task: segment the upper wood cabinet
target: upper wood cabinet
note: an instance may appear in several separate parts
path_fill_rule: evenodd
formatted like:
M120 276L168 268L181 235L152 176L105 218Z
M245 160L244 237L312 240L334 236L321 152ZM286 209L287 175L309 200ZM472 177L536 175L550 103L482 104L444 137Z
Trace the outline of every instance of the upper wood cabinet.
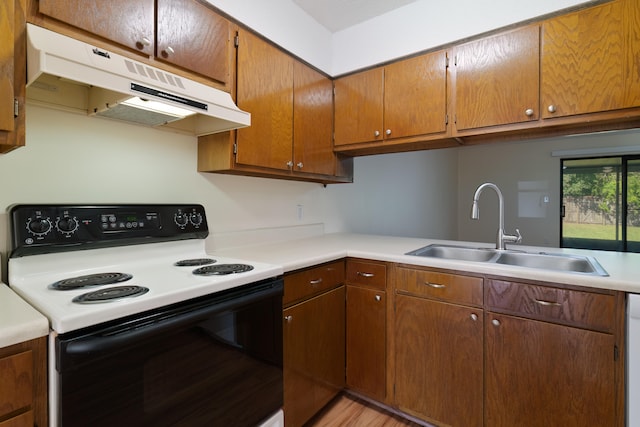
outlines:
M111 41L139 51L150 56L154 55L155 49L155 11L154 0L141 0L137 1L121 0L102 1L98 0L71 0L62 2L55 0L39 0L39 12Z
M446 131L447 98L446 93L446 51L438 51L397 62L387 66L373 69L343 77L335 80L335 145L340 146L365 142L372 142L441 133Z
M26 56L24 38L25 5L24 0L9 0L0 3L0 153L5 153L19 146L24 145L25 127L25 117L24 106L25 100Z
M625 7L624 2L619 0L549 19L542 24L541 83L542 117L547 118L568 116L612 110L633 106L633 99L626 99L625 68L629 62L626 46L627 40L623 15ZM628 35L637 34L637 28Z
M237 56L237 94L236 101L239 108L251 113L251 126L237 131L236 162L241 165L256 166L284 170L290 170L292 166L293 116L293 83L294 59L274 46L248 31L240 29L238 36L239 42Z
M194 0L141 0L137 1L121 0L108 1L92 0L73 0L62 2L54 0L39 0L39 12L105 39L115 42L132 50L140 52L189 71L194 72L226 85L229 81L230 59L230 22L217 14L213 10Z
M280 178L324 182L350 182L352 178L352 159L340 158L334 153L332 139L333 99L331 79L292 57L277 47L245 29L238 29L236 105L252 114L252 122L250 127L239 129L234 133L201 137L199 141L198 167L200 171L243 174Z
M455 122L457 131L537 120L540 116L539 105L539 25L533 25L463 44L454 48L455 82Z

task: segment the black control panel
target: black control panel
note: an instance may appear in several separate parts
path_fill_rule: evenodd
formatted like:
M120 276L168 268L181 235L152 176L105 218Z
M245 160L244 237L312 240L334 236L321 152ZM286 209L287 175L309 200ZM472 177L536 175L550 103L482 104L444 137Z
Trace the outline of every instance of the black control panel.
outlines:
M188 239L205 239L209 233L204 208L200 205L181 205L165 204L157 205L130 205L16 205L10 208L10 216L12 235L12 248L11 257L75 250L91 249L105 247Z

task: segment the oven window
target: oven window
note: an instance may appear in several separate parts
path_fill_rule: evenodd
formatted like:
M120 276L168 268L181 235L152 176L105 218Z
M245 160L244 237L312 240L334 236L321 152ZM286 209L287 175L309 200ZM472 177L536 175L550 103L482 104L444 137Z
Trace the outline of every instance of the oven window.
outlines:
M149 336L116 346L111 345L108 351L66 364L59 376L60 406L60 427L77 426L155 426L255 426L282 407L282 310L281 294L212 314L193 323L165 330L161 334Z

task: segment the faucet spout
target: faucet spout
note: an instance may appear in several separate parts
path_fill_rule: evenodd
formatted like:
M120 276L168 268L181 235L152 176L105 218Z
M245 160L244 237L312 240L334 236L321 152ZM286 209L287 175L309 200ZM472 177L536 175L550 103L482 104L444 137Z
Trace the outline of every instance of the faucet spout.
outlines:
M474 194L472 208L471 217L474 221L479 219L479 209L478 202L481 194L485 188L491 188L496 192L499 202L499 223L496 242L496 249L501 250L505 250L505 242L519 243L522 239L519 229L516 229L516 235L507 235L504 231L504 199L501 190L493 183L488 182L480 185L476 190Z

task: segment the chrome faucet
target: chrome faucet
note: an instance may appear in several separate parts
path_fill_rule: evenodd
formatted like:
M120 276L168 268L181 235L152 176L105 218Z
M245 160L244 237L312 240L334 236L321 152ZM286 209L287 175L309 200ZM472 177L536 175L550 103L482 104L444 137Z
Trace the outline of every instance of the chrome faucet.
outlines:
M505 243L519 243L522 239L519 229L516 229L516 235L509 235L504 233L504 201L502 193L496 185L488 182L480 185L476 190L473 199L471 219L475 220L479 220L479 214L478 201L480 195L485 188L492 188L497 193L499 201L499 226L497 234L496 249L501 250L505 250Z

